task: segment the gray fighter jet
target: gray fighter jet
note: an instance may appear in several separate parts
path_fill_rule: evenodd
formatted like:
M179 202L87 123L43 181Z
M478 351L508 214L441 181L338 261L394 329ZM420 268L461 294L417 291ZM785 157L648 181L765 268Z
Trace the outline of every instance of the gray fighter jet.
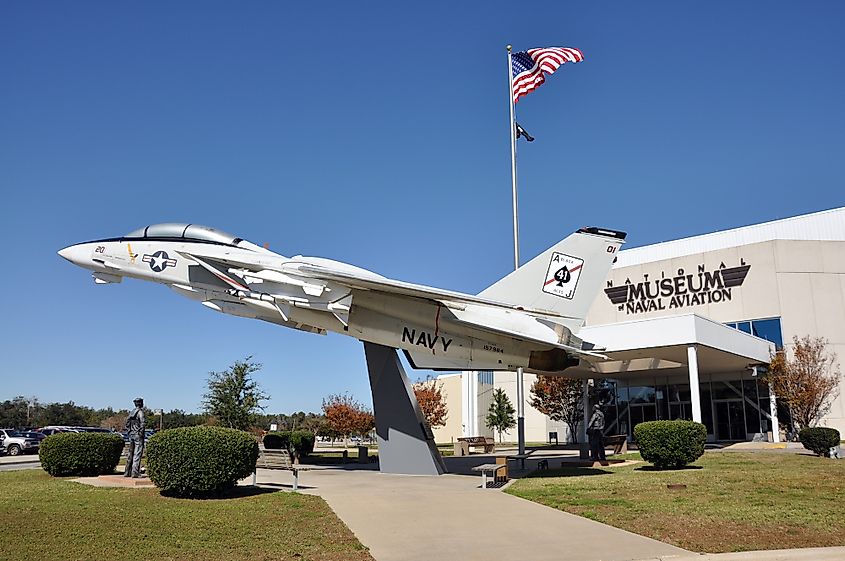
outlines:
M582 228L475 296L397 281L348 264L317 257L286 257L220 230L197 224L154 224L122 236L77 244L58 251L61 257L92 272L96 284L120 283L124 277L159 282L215 311L264 321L319 334L335 332L365 341L403 350L413 367L440 370L514 370L520 366L530 373L557 374L582 360L596 362L607 358L576 336L593 301L604 282L626 234L598 228Z

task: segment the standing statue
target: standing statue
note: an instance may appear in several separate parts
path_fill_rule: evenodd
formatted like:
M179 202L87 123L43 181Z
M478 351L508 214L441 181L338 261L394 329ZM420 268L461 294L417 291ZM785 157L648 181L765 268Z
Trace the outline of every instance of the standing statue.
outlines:
M145 416L143 410L144 403L142 398L139 397L133 400L135 407L126 420L125 427L129 437L129 441L127 459L124 477L140 478L141 459L144 451L145 433Z
M589 421L588 427L588 431L590 450L590 459L593 461L605 461L606 459L603 443L603 432L605 425L605 417L600 404L596 404L593 408L593 413Z

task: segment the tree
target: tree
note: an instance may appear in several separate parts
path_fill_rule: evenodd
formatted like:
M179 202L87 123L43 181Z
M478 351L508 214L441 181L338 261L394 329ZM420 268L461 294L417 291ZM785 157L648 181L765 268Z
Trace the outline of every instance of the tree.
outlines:
M219 372L210 372L207 383L208 391L203 397L203 404L207 414L216 418L217 424L221 426L245 430L249 429L254 423L256 414L263 409L261 403L269 398L251 377L261 369L261 364L252 361L250 356L242 361L237 361L225 371Z
M583 422L582 380L557 376L549 376L539 375L530 389L531 398L529 403L536 409L554 421L564 421L569 429L570 438L572 443L578 443L578 425Z
M334 394L323 399L322 408L330 431L344 438L344 446L348 445L348 439L350 435L355 434L365 435L374 427L374 417L370 411L348 394Z
M90 409L85 407L78 406L71 402L65 403L51 403L45 406L42 411L37 424L41 426L50 425L83 426L87 425L87 414Z
M316 435L318 435L326 428L326 420L325 416L309 412L302 422L300 426L301 429L310 431Z
M515 426L516 422L514 415L515 411L513 406L507 395L502 388L498 388L494 391L493 400L488 410L488 414L486 418L486 426L499 432L499 442L502 443L502 433Z
M785 350L779 350L773 357L766 377L781 404L785 406L789 413L792 425L792 432L796 433L796 423L798 429L812 427L829 411L832 403L839 393L840 372L835 353L827 351L828 341L824 338L806 336L800 339L793 335L793 347L790 354Z
M445 403L445 395L442 390L443 384L432 378L427 378L424 382L420 382L414 385L414 391L416 398L427 424L433 429L439 427L445 426L448 416L448 410Z
M362 409L357 412L356 427L354 432L362 437L367 436L375 427L375 423L374 414L367 409Z
M206 416L202 414L192 413L188 413L180 409L174 409L168 412L164 412L163 419L163 428L175 428L187 426L194 426L204 424L206 420Z
M26 398L22 396L18 396L11 400L7 400L0 404L0 426L5 427L21 427L28 426L27 420L28 406L28 402Z
M119 414L113 415L107 418L100 422L100 427L109 429L115 431L120 431L124 430L126 420L128 413L124 414Z

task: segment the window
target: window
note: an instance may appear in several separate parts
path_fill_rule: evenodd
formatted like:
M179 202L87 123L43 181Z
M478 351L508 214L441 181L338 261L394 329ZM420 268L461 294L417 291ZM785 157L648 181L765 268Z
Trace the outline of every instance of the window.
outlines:
M229 245L236 245L242 240L228 233L209 227L195 224L173 223L164 223L151 225L136 230L124 236L126 238L165 238L204 241Z
M780 318L771 318L773 319L758 320L752 321L752 334L756 336L767 340L775 344L778 349L783 348L783 343Z
M727 326L769 341L775 344L776 348L780 349L783 348L783 343L780 318L770 318L766 319L757 319L748 321L724 323Z

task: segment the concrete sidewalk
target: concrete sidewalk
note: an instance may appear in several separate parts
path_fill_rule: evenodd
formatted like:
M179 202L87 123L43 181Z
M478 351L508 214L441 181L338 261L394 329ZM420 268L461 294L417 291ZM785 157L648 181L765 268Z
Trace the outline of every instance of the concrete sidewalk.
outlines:
M694 554L690 556L674 557L655 557L636 561L842 561L845 557L845 547L829 547L825 548L810 548L756 551L714 554Z
M429 561L433 559L489 560L510 558L535 560L622 561L660 557L667 558L693 555L682 549L509 495L493 489L480 490L480 476L450 475L437 477L392 475L370 470L338 469L323 468L300 473L300 492L322 496L378 561ZM258 469L258 485L290 488L293 481L290 472Z
M40 462L38 454L23 454L16 456L7 456L9 455L0 456L0 465L6 464L29 463L36 462Z
M22 454L18 456L0 456L0 466L13 466L17 464L26 464L39 463L42 461L38 458L38 454Z

